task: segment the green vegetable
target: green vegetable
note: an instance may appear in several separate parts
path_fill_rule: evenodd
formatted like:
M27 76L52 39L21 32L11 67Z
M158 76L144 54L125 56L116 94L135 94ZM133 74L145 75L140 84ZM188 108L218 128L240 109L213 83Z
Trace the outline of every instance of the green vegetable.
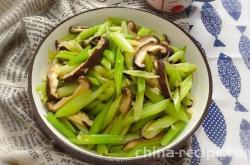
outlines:
M117 47L121 49L123 51L129 52L133 52L134 50L132 46L130 44L120 32L110 32L109 35L111 39Z
M135 132L139 131L142 127L151 121L156 118L157 115L153 115L155 116L151 116L147 118L140 120L132 125L131 130L129 131L134 132Z
M110 134L119 134L121 130L122 126L123 119L123 115L121 113L116 119L113 124L110 130L109 131Z
M168 99L162 101L149 106L143 109L139 120L144 119L151 116L158 114L167 108L170 103L170 100ZM126 118L123 122L123 124L124 126L130 124L134 122L133 117L134 116L130 116Z
M168 106L165 110L166 113L170 115L175 117L176 118L185 122L187 122L189 120L188 117L184 111L182 106L181 105L179 111L176 110L174 105L171 101Z
M110 31L115 32L120 32L121 31L121 27L119 26L113 26L109 28Z
M107 59L112 63L114 63L115 58L115 54L110 50L106 49L105 51L104 49L103 56Z
M138 145L133 149L125 156L130 157L132 157L141 155L148 154L148 153L153 151L156 150L159 145L160 145L160 141L158 140L154 140L156 141L147 141Z
M196 65L188 63L179 63L177 64L172 65L175 67L175 68L179 73L180 74L184 75L185 77L193 73L196 69L197 68Z
M41 100L44 104L47 102L48 98L46 92L46 84L44 81L43 83L37 86L36 87L36 91L39 95Z
M91 127L89 132L90 134L94 134L99 133L100 129L101 130L103 122L105 118L107 111L108 111L111 104L111 101L109 101L105 106L101 112L97 115Z
M153 74L155 73L145 72L147 71L135 70L126 70L124 71L123 72L123 73L131 75L136 77L147 78L157 78L160 76Z
M109 87L98 97L97 98L98 100L103 101L109 100L114 94L115 93L115 89L113 87Z
M101 112L105 106L105 104L101 102L97 102L99 103L95 105L97 106L92 107L94 108L88 109L89 114L92 116L96 116L96 115L100 113L98 112Z
M68 120L64 118L60 118L59 120L69 129L75 134L77 134L77 130L76 129L70 122L69 120L68 122Z
M117 26L121 25L121 23L123 20L123 19L115 17L109 17L108 20L109 21L114 25L118 25Z
M184 99L183 98L187 96L192 86L192 75L188 76L180 85L180 101Z
M101 63L106 69L110 70L111 69L111 65L112 65L110 61L109 61L105 58L104 57L101 61Z
M174 138L178 135L179 132L185 127L186 123L180 121L176 123L175 123L173 127L173 128L170 129L162 139L161 141L161 145L165 146L166 145L170 143L173 139Z
M118 135L104 134L88 134L84 135L78 135L77 138L71 138L70 141L75 144L81 145L88 144L118 144L123 143L124 139L123 136Z
M125 64L127 69L129 70L133 70L133 65L134 53L129 52L125 52L124 54Z
M77 35L79 36L76 37L76 41L78 41L78 42L82 40L86 39L90 37L96 33L102 25L101 23L100 25L98 25L91 27L85 31L84 31Z
M142 36L150 35L153 31L150 29L145 27L141 27L137 33L137 35Z
M145 89L145 79L141 78L138 78L137 81L138 85L137 83L137 91L136 98L134 106L134 120L136 121L140 118L143 106L144 97Z
M77 35L75 34L70 33L66 35L61 39L59 40L69 41L75 39Z
M108 147L106 145L100 144L98 145L97 146L97 153L101 155L107 155L108 153Z
M92 82L90 83L96 86L100 86L101 84L96 78L89 76L87 76L89 81Z
M62 117L74 114L78 112L87 105L95 99L102 93L103 93L106 88L107 88L108 84L105 84L103 85L95 91L92 94L90 90L88 90L84 91L78 95L70 101L67 103L56 112L55 116L58 117ZM86 99L83 99L84 98Z
M79 53L68 51L63 50L59 51L59 52L55 57L63 59L70 60L77 56L78 54Z
M56 51L48 51L48 61L50 65L41 85L37 86L36 90L45 106L50 110L46 117L50 123L70 141L80 147L103 156L124 157L131 157L146 154L170 143L190 120L192 112L193 99L191 97L191 92L193 77L196 70L196 65L186 62L185 54L187 47L185 46L180 48L173 45L168 46L175 52L166 58L154 56L155 50L149 50L145 52L143 62L145 68L137 68L134 63L135 55L148 40L147 36L156 36L159 40L159 44L167 40L166 35L156 33L152 29L138 25L132 21L128 21L120 18L109 17L105 22L88 28L85 28L76 34L69 34L59 37L56 43ZM164 62L165 70L161 73L165 75L171 98L167 99L163 96L161 91L162 81L157 73L157 68L156 63L159 58ZM47 92L56 93L59 99L54 101L51 97L47 98ZM107 42L102 46L98 39L105 38ZM98 42L97 46L91 41ZM95 50L97 54L92 54Z
M173 101L175 106L175 108L177 111L178 112L180 108L181 105L180 104L181 101L179 89L176 89L173 97Z
M89 53L88 53L90 49L90 46L87 47L81 51L79 55L75 56L71 59L70 60L68 64L69 65L71 66L77 64L81 63L85 61L89 58Z
M52 114L54 113L49 112L46 117L49 122L60 132L65 136L68 138L75 138L75 134L60 121Z
M119 98L118 96L110 106L108 110L104 120L103 123L102 128L104 128L111 122L115 115L119 107L120 103L122 97L120 95Z
M74 83L58 88L57 91L58 98L59 96L60 98L72 95L78 86L80 84Z
M146 54L145 57L145 70L148 72L152 72L152 70L154 67L154 61L153 56L152 56L148 54Z
M166 116L161 118L160 118L154 121L153 121L147 125L145 125L145 126L142 130L142 136L147 137L153 137L155 136L165 128L169 127L178 120L174 117L170 116Z
M118 48L115 61L115 65L114 76L115 83L117 95L119 95L121 91L122 85L122 76L123 76L122 74L124 62L124 58L122 54Z
M163 96L156 91L157 89L149 87L146 87L145 95L152 101L155 103L159 102L165 99L164 96Z
M171 89L176 88L174 87L179 86L180 82L181 84L182 79L179 73L176 68L171 65L170 63L166 62L164 62L166 71L168 76L169 82Z
M121 33L123 33L127 34L128 32L127 25L126 21L122 21L121 24Z
M62 65L64 66L60 66L56 68L58 73L58 76L61 77L62 77L66 74L72 71L78 67L78 65L71 65L73 66L66 65Z
M184 53L186 53L182 50L180 50L178 51L168 58L168 62L172 62L175 63L180 60L184 57Z
M51 63L54 59L56 56L58 52L54 51L53 51L49 49L48 52L48 63Z

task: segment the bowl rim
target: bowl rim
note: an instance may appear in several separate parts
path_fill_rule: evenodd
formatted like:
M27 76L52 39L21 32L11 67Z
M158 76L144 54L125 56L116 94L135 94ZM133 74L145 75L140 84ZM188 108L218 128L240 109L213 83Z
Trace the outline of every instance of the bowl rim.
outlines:
M144 12L148 14L152 14L168 22L173 25L184 33L194 44L200 53L204 61L208 76L209 90L207 102L205 109L201 117L198 122L191 131L178 142L171 148L168 150L176 150L180 148L195 132L200 126L202 122L208 113L209 106L212 101L212 95L213 89L212 76L211 72L206 56L205 52L200 43L184 30L175 23L169 19L161 16L149 11L142 9L126 7L118 6L110 6L104 7L96 8L81 12L74 15L62 21L51 29L51 30L42 40L36 49L32 60L29 65L28 74L28 92L31 99L31 106L35 112L35 118L39 128L42 132L49 136L52 140L52 144L55 145L73 157L80 159L86 162L104 164L103 160L107 163L121 163L138 162L144 161L147 159L151 159L150 155L152 154L145 155L138 157L133 157L125 159L121 159L113 157L106 157L102 158L89 155L83 152L78 151L71 146L66 143L61 139L51 130L49 128L44 122L40 115L36 106L32 92L32 75L34 62L39 51L44 42L50 34L54 32L54 30L62 24L67 21L79 15L89 12L97 10L107 9L120 8L139 11ZM153 154L157 154L161 153L167 149L163 149L162 151L155 151Z

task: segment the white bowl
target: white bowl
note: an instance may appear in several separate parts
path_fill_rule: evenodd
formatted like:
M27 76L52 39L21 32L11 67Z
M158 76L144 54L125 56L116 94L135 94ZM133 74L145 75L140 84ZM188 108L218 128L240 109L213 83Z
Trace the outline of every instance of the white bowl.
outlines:
M101 8L81 13L64 21L52 30L43 41L37 50L37 52L32 65L29 77L29 90L37 116L37 119L44 132L53 139L62 149L76 157L84 159L85 161L102 163L103 161L112 162L123 162L143 160L146 157L166 150L175 148L180 145L191 136L200 125L206 114L206 112L210 103L212 94L212 82L210 70L204 53L193 38L175 24L165 19L148 12L140 10L127 8ZM194 74L193 88L191 92L195 99L192 109L194 111L191 119L185 128L176 139L173 140L169 145L150 154L131 158L122 158L101 156L80 147L71 143L46 120L45 115L47 110L42 103L35 89L36 86L42 82L42 76L46 71L48 63L48 49L55 50L55 40L68 33L68 28L73 25L95 25L103 22L110 16L123 18L128 20L132 20L140 25L154 29L157 32L166 34L173 45L180 47L187 46L186 55L187 61L196 65L198 70Z

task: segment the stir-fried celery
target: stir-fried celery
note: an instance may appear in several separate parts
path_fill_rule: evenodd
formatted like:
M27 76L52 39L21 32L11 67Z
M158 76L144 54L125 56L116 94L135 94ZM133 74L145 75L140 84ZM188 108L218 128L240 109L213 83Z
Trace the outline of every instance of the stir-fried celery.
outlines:
M50 112L46 115L47 121L72 143L84 148L95 151L99 155L115 157L132 157L144 154L146 149L148 151L153 151L168 144L175 139L189 121L193 113L191 110L194 101L191 96L194 74L197 69L196 65L189 63L186 59L186 51L187 47L180 48L170 44L165 34L159 34L154 31L146 27L140 26L131 20L127 20L119 18L109 17L106 22L92 26L77 25L69 27L69 34L58 38L56 45L56 49L48 51L49 61L49 65L47 75L42 84L36 87L36 90L40 96L41 100Z

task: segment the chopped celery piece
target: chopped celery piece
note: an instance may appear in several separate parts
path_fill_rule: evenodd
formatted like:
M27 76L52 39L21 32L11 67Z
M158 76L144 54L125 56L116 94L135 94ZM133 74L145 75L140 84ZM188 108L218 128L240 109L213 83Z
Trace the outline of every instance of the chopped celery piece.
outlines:
M99 29L102 25L101 23L100 25L98 25L91 27L85 31L84 31L79 34L78 35L76 38L77 41L80 41L88 38L95 34Z
M77 138L73 138L69 140L72 142L72 143L81 145L86 144L119 144L123 142L124 140L123 136L118 135L104 134L87 134L85 135L78 135Z
M74 138L75 136L75 134L60 121L52 114L54 113L49 112L46 117L49 122L60 132L65 136L68 138Z
M106 49L105 51L104 49L103 56L107 59L112 63L114 63L115 57L115 53L114 55L113 51Z
M82 92L74 98L67 103L56 112L55 116L58 117L62 117L74 114L78 112L87 105L94 100L102 93L105 91L108 85L109 84L105 84L92 93L90 92L92 91L88 90Z
M166 145L170 143L173 139L174 138L176 137L181 130L185 127L186 123L180 121L176 123L175 123L173 128L172 128L168 131L167 131L166 135L162 138L161 143L161 145L165 146Z
M178 51L168 58L168 62L172 62L175 63L180 60L184 57L184 53L186 53L182 50L180 50Z
M124 75L122 75L124 63L124 58L120 50L118 48L115 61L115 65L114 76L115 84L117 95L119 95L121 91L122 85L122 76Z
M133 48L130 44L120 32L110 32L109 35L111 39L115 44L115 45L123 51L129 52L133 52L134 50Z
M78 54L79 53L68 51L63 50L59 51L59 53L55 56L58 58L69 60L70 60L77 56Z
M124 71L123 72L123 73L131 75L136 77L145 78L157 78L160 76L153 74L155 73L149 72L138 70L126 70Z
M134 106L134 120L136 121L140 118L143 107L144 96L145 90L145 79L141 78L138 78L137 81L137 91L136 98Z
M137 33L137 35L142 36L150 35L153 31L150 29L145 27L141 27Z
M89 51L90 47L86 47L86 48L82 50L79 54L79 55L76 56L71 59L70 60L68 63L68 65L72 66L73 65L81 63L85 61L89 58Z
M58 97L61 97L59 98L64 97L65 97L73 94L76 89L78 86L78 84L77 83L74 83L70 84L66 86L61 87L57 89L57 93Z

